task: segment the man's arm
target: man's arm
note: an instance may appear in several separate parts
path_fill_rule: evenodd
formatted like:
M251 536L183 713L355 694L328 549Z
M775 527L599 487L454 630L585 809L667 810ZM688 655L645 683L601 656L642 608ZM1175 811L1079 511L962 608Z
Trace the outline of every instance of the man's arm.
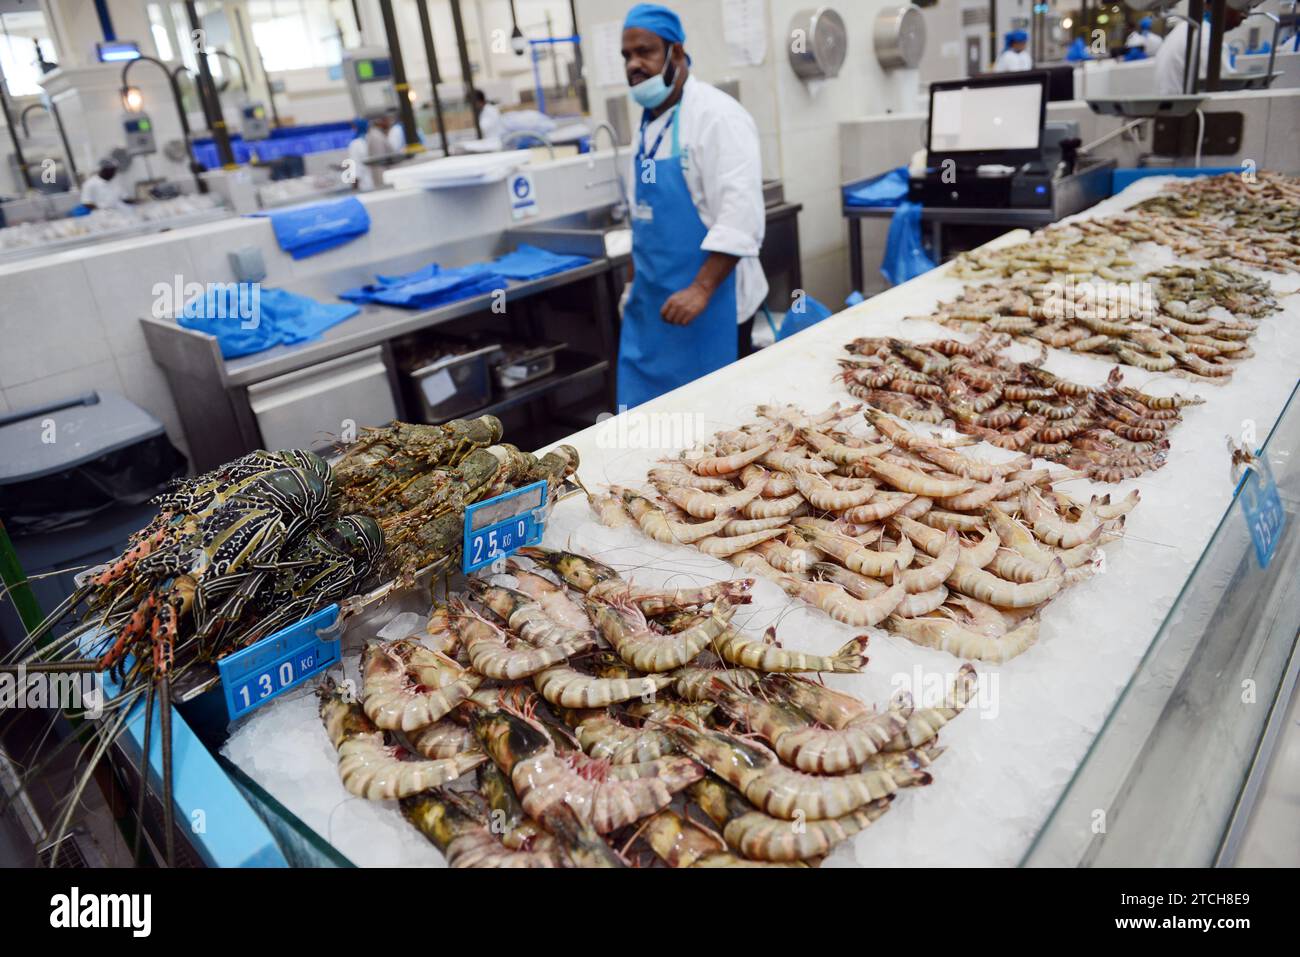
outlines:
M708 256L691 285L673 294L665 303L661 313L664 320L675 325L687 325L700 315L707 307L713 294L732 272L739 260L736 256L715 252Z
M713 294L734 270L740 258L759 255L765 233L766 215L763 198L761 152L757 131L751 117L741 110L729 110L714 118L702 129L700 147L692 153L692 159L699 163L705 204L713 214L713 222L700 247L709 255L691 285L670 297L663 309L663 318L670 323L685 325L694 320L707 306Z

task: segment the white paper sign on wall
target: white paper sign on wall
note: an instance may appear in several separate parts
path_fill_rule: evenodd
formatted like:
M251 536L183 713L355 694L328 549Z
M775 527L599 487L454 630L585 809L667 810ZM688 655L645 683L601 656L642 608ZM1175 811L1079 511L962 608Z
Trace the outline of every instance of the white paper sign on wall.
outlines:
M520 220L538 215L538 208L534 182L530 172L518 171L509 176L507 180L511 203L512 215L515 220Z

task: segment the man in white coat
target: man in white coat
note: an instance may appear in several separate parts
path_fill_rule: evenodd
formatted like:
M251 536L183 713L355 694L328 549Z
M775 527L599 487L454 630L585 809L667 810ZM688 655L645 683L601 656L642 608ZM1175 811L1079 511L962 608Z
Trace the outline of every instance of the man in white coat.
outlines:
M677 14L658 4L637 4L626 16L621 48L632 98L643 111L635 138L631 179L634 276L622 322L617 384L619 405L631 408L722 367L748 352L753 318L766 298L769 289L758 259L766 224L760 144L756 124L747 111L728 94L690 75L690 58L684 51L685 34Z
M1005 36L1006 45L994 63L994 72L1020 72L1034 69L1032 56L1027 49L1028 36L1025 30L1016 29L1008 32Z
M1184 92L1184 74L1187 67L1187 41L1189 26L1186 21L1179 21L1167 34L1155 57L1156 92L1161 95L1176 95ZM1206 78L1210 47L1210 23L1207 15L1199 30L1200 58L1198 74L1201 79ZM1228 6L1225 12L1225 32L1234 29L1243 22L1244 14ZM1227 43L1223 41L1222 48L1221 75L1234 72Z

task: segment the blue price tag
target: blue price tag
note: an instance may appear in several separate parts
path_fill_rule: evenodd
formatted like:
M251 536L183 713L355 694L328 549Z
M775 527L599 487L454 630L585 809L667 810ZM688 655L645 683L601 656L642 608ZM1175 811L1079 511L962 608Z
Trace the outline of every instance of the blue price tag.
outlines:
M340 610L338 604L330 606L218 662L227 709L231 722L243 716L340 660L340 643L337 632Z
M1266 569L1275 552L1285 526L1286 518L1275 481L1266 459L1261 455L1244 477L1239 497L1260 567Z
M539 543L543 537L548 490L546 481L540 481L469 507L465 512L462 569L468 574L509 555L523 547Z

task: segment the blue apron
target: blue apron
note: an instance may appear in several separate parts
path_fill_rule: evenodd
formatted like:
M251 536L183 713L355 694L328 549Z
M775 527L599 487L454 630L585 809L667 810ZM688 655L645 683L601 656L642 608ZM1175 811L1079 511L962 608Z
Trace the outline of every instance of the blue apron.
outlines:
M673 137L671 158L654 160L654 182L644 183L642 158L655 156L664 132L647 154L643 135L649 118L643 118L641 142L634 171L636 177L635 204L632 214L634 281L622 322L616 398L620 407L633 408L737 360L736 284L734 270L713 294L705 310L688 326L673 325L663 320L661 310L668 298L691 284L710 254L699 247L709 232L696 210L683 171L678 126L681 105L677 106L671 124Z

